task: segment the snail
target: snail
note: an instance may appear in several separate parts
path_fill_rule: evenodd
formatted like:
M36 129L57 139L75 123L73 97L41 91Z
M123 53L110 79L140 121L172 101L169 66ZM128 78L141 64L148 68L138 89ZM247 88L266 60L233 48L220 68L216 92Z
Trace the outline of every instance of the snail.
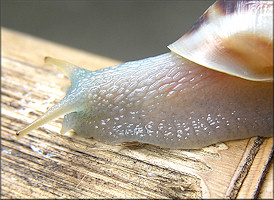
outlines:
M119 144L129 142L135 142L146 143L166 148L177 149L198 149L219 142L248 138L256 136L272 137L273 128L273 1L217 1L203 14L187 33L168 47L172 52L148 58L94 71L89 71L66 62L48 57L45 58L45 62L56 66L70 79L71 83L66 95L61 101L49 109L45 114L22 130L18 132L16 136L21 137L30 131L65 114L60 134L64 134L72 129L78 134L86 138L91 138L110 144Z

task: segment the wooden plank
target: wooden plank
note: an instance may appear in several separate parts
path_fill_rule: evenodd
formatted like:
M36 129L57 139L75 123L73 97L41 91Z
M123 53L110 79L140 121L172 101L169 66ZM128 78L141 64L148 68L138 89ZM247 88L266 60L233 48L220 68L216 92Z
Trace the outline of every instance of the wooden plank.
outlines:
M137 144L128 146L122 145L113 146L104 144L92 139L84 139L77 136L71 137L58 135L61 127L61 118L39 128L20 140L15 139L15 132L38 117L65 95L62 90L70 83L54 67L42 64L44 56L50 56L68 61L77 65L93 70L117 64L118 61L113 60L67 47L2 28L2 53L1 62L2 66L1 137L2 141L1 154L1 179L2 183L1 198L253 198L257 197L266 198L273 197L272 179L273 170L270 166L273 152L273 142L272 138L267 139L257 138L227 142L214 145L198 150L174 150L162 149L151 145Z
M270 166L269 165L269 170L267 170L267 173L264 181L262 185L261 186L263 189L259 191L259 193L258 198L261 199L272 199L274 198L273 193L273 167L274 169L273 164L273 160Z

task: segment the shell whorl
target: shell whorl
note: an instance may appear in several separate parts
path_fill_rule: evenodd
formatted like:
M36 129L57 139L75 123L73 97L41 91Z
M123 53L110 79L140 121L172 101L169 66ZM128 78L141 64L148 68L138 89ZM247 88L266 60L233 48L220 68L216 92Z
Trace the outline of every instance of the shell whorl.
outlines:
M177 54L206 67L232 75L240 77L245 79L257 81L273 81L273 1L218 1L210 7L199 19L186 34L176 41L168 46L169 49Z

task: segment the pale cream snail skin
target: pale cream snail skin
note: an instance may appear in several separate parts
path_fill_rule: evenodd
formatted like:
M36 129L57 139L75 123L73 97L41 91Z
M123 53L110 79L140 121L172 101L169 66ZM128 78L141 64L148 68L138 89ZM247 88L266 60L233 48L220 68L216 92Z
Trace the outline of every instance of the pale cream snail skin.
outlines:
M58 117L65 115L61 132L63 134L72 129L78 134L87 138L92 137L97 140L110 144L118 144L126 142L135 142L146 143L173 149L196 149L219 142L248 138L255 136L271 137L273 132L273 5L273 1L220 1L212 5L191 29L187 34L169 46L171 52L142 60L129 62L109 68L93 71L89 71L59 60L47 57L45 62L57 66L72 81L65 97L42 116L24 129L16 133L19 137Z

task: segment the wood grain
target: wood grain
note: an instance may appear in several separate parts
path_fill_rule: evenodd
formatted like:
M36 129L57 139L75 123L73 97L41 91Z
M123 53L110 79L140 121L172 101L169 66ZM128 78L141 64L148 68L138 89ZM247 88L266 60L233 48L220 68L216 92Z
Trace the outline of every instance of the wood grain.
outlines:
M50 56L68 61L82 67L93 70L114 65L120 62L43 40L27 35L2 28L2 53L1 62L2 68L1 135L2 142L1 151L1 198L256 198L273 198L273 159L273 139L254 138L217 144L198 150L174 150L162 149L151 145L137 144L113 146L104 144L92 139L86 139L76 136L71 137L58 135L61 128L62 119L56 120L39 128L20 140L15 139L15 133L42 114L66 94L62 91L70 83L54 67L42 64L44 56Z

